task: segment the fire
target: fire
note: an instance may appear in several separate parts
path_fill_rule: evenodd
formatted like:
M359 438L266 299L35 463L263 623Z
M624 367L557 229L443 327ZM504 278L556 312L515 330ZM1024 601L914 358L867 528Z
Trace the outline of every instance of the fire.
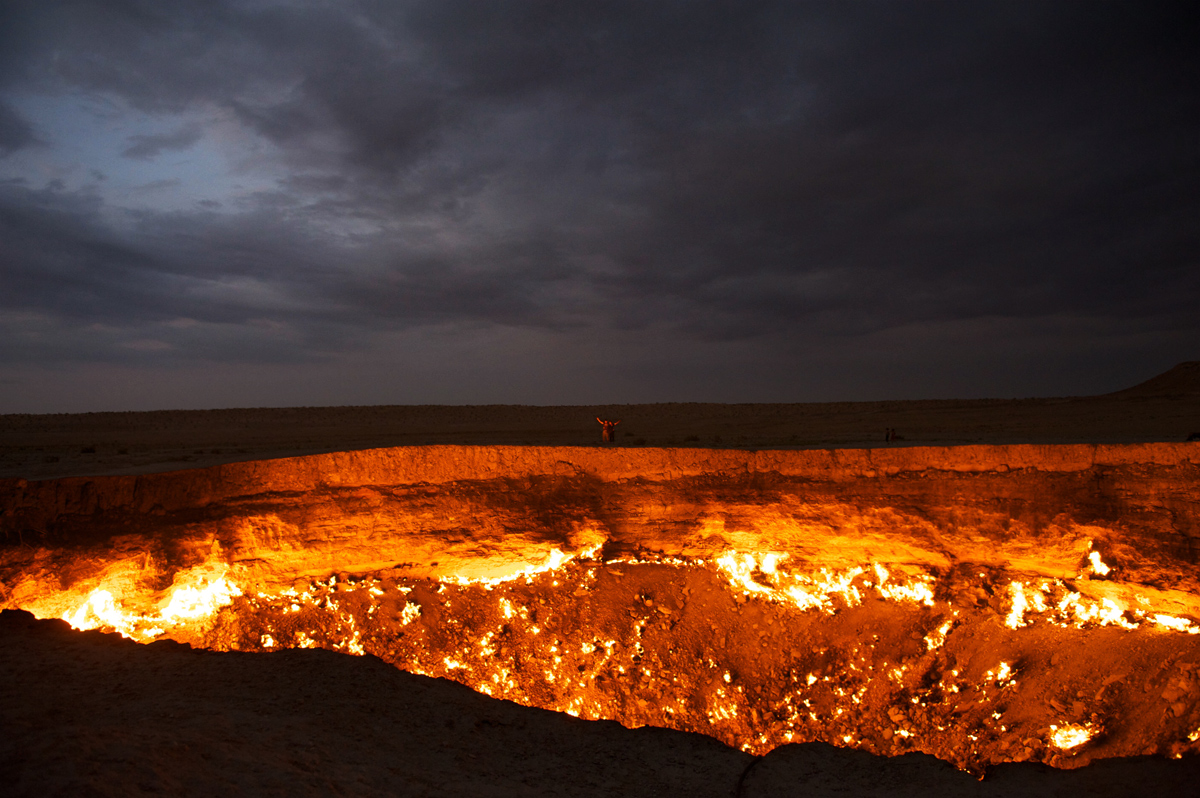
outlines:
M167 604L160 613L161 619L168 625L183 621L211 617L220 607L228 605L232 601L234 596L241 594L241 590L227 580L224 572L218 578L204 586L181 585L172 590Z
M997 643L978 633L981 618L1006 632L1015 647L1048 629L1133 631L1149 624L1160 634L1200 634L1192 619L1142 608L1130 610L1113 598L1089 599L1062 580L1025 578L994 584L995 605L959 604L943 576L881 561L835 569L807 566L792 552L729 550L710 558L640 555L603 560L597 545L572 554L554 548L539 561L501 576L406 577L402 572L320 579L280 590L250 590L237 584L234 569L218 560L178 573L170 589L152 596L130 592L131 581L113 578L91 589L61 614L76 628L113 630L143 643L170 634L217 649L266 650L321 647L356 655L372 654L413 673L454 679L487 695L594 719L615 719L630 727L654 725L701 732L758 755L787 742L823 740L889 754L922 749L971 769L1006 758L1076 756L1110 719L1091 714L1083 704L1121 691L1121 681L1072 688L1071 695L1033 703L1056 711L1052 725L1011 707L1057 685L1039 674L1040 643L1033 642L1018 656L994 657ZM1184 726L1177 741L1198 727L1200 712L1171 693L1171 711Z
M456 575L447 579L460 585L480 584L489 589L510 582L523 579L527 584L537 575L557 570L566 564L576 559L576 555L567 555L557 548L553 548L540 565L516 570L509 574L498 577L467 577ZM596 545L580 552L578 556L587 559L599 551L601 545Z
M1060 727L1053 723L1050 727L1050 741L1057 748L1064 750L1074 749L1088 742L1095 735L1095 729L1089 724L1067 724Z
M934 600L930 577L889 585L890 574L882 564L874 563L870 566L878 581L873 583L860 577L869 572L866 567L854 566L839 572L823 568L813 574L789 573L779 566L787 559L786 553L770 552L761 555L761 561L752 553L730 551L716 558L715 565L725 573L733 588L778 602L791 604L801 610L818 609L826 613L836 612L838 606L853 607L863 603L863 590L873 586L877 596L894 601L907 601L933 606Z
M946 637L954 623L953 619L947 621L935 631L930 633L924 637L924 641L928 650L933 650L939 648L945 643Z
M1009 585L1010 607L1004 624L1014 630L1031 625L1030 616L1061 626L1083 629L1099 626L1112 626L1130 630L1139 629L1146 621L1168 630L1200 635L1200 627L1188 618L1163 613L1148 612L1140 608L1131 609L1115 599L1106 596L1096 600L1088 600L1059 580L1042 580L1037 584L1028 584L1016 580ZM1138 602L1146 602L1145 597L1137 596Z
M1018 629L1026 625L1024 615L1029 605L1024 592L1024 584L1021 582L1013 582L1010 586L1010 591L1012 599L1012 605L1005 622L1008 627L1014 629Z
M985 681L993 682L1000 687L1006 687L1015 686L1014 672L1009 662L1002 662L997 666L984 674Z
M157 612L140 612L127 606L105 587L94 588L75 609L64 612L60 617L79 630L110 629L139 642L149 642L161 636L169 629L201 625L243 593L241 589L227 578L228 568L223 568L214 578L212 566L206 564L178 574Z
M1165 614L1155 614L1151 616L1154 623L1173 631L1184 632L1188 634L1200 634L1200 628L1189 619Z
M75 610L63 614L62 618L78 630L84 630L108 627L127 637L138 639L152 639L161 633L162 629L155 629L146 634L137 633L137 630L142 617L124 611L118 607L115 599L111 592L100 587L91 592L83 603Z
M1106 576L1110 574L1112 569L1103 562L1098 551L1093 550L1088 554L1088 559L1093 573L1099 576Z

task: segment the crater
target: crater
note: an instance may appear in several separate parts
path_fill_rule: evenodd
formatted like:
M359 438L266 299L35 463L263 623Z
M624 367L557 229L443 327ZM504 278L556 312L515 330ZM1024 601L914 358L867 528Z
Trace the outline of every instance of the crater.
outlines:
M1070 769L1113 756L1191 756L1200 746L1200 596L1196 565L1200 444L974 446L786 451L474 446L401 447L242 463L162 474L0 482L3 605L148 642L167 638L214 650L261 651L316 647L379 658L405 671L455 680L483 694L586 718L698 732L759 756L790 742L820 741L886 756L923 751L978 775L999 763L1033 761Z

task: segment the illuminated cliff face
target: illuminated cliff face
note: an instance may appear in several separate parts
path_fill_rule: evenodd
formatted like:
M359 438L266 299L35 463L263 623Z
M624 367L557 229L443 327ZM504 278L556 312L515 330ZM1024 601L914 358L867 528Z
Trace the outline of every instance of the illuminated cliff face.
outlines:
M433 447L294 459L156 476L6 485L5 604L146 640L167 636L207 647L253 651L316 646L379 657L406 670L454 679L489 695L586 717L699 731L758 754L786 742L821 740L885 754L922 750L972 770L1003 761L1038 759L1068 768L1102 757L1149 753L1176 755L1197 749L1200 726L1200 593L1190 540L1197 534L1198 446L1150 447L976 447L855 452L697 452Z

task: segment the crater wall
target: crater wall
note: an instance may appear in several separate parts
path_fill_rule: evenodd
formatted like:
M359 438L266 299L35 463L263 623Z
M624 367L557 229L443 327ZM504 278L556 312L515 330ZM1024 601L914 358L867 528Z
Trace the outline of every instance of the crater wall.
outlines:
M332 572L363 573L399 566L419 575L499 576L543 561L554 548L568 554L603 544L605 556L637 551L699 557L730 550L780 551L801 562L837 567L870 561L942 572L982 563L1036 576L1067 578L1080 573L1093 549L1112 570L1108 579L1091 583L1100 593L1122 584L1153 593L1157 606L1190 613L1200 590L1196 569L1200 531L1200 444L962 446L789 451L476 446L400 447L221 465L210 468L148 475L0 481L0 575L11 606L23 582L54 580L64 589L96 579L116 562L138 561L142 578L165 588L173 571L218 556L264 587Z

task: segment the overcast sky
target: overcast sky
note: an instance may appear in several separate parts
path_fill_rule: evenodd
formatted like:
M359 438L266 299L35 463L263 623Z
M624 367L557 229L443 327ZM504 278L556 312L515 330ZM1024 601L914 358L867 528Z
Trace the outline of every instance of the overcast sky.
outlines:
M1116 390L1200 355L1200 34L1196 3L1010 2L612 2L152 0L0 1L0 413L290 405L805 401L1077 395Z

